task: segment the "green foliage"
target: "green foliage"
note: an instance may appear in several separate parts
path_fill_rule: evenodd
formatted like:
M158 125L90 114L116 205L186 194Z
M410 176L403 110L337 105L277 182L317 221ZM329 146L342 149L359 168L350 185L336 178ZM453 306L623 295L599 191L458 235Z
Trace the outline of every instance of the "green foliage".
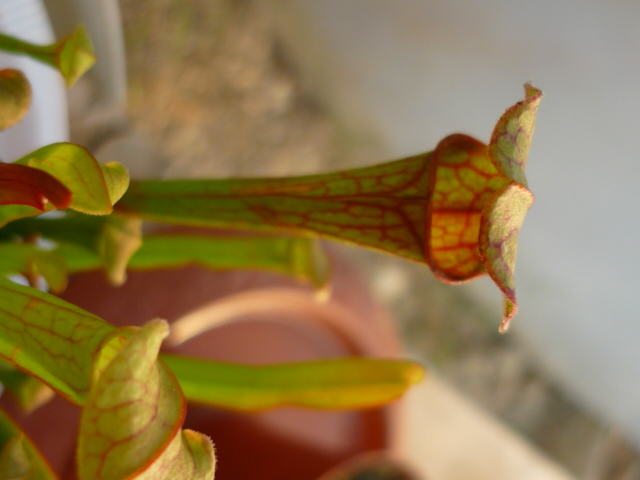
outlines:
M380 165L335 173L289 178L130 182L126 169L118 163L100 164L84 147L64 142L43 147L10 164L0 164L0 275L22 274L32 286L25 287L0 277L0 377L0 381L28 411L39 406L55 393L83 407L78 440L78 479L211 479L216 468L212 441L197 432L182 429L187 400L228 409L251 411L286 405L320 408L361 408L381 405L398 397L425 375L421 366L411 361L352 358L279 365L247 366L159 353L160 345L169 332L167 323L157 319L141 327L116 328L98 317L37 288L43 279L52 292L64 291L69 273L101 268L114 286L125 282L127 269L170 268L193 264L215 269L262 269L304 280L326 293L330 284L330 261L314 237L351 243L427 264L442 281L455 283L488 273L505 296L505 312L499 329L504 332L517 309L513 279L518 231L533 198L523 174L541 92L527 84L524 100L507 110L496 125L489 145L462 134L444 138L432 152ZM0 34L0 49L30 56L57 68L70 86L95 62L89 37L83 27L54 45L37 46ZM0 410L0 479L55 479L53 473L18 427ZM23 117L30 103L30 86L20 71L0 70L0 130L15 124ZM197 230L176 229L144 236L143 220L202 228ZM251 236L216 236L210 227L257 230L265 233ZM37 217L56 208L65 212L55 218Z
M351 358L333 360L261 366L240 365L165 354L162 359L176 375L187 398L198 403L238 410L255 411L283 405L292 405L315 408L329 409L377 406L400 397L410 385L419 382L423 376L423 369L413 362L405 361Z

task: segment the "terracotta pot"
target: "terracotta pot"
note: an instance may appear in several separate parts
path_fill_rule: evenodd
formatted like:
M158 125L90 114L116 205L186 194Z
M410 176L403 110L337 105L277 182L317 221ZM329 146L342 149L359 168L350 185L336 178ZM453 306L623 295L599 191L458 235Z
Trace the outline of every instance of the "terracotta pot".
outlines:
M140 324L157 317L177 323L173 333L180 335L185 316L211 322L210 329L175 348L176 352L219 360L258 364L358 355L368 355L390 358L399 356L397 337L387 316L375 303L352 267L341 258L334 259L335 269L332 298L322 305L316 301L312 290L283 277L266 273L233 271L215 272L196 267L146 272L131 272L125 286L117 288L109 286L98 272L73 277L63 298L117 325ZM219 462L216 480L259 478L267 480L314 480L338 464L358 454L386 449L393 442L394 406L358 411L318 411L289 407L253 414L242 414L190 404L185 426L205 433L215 442ZM63 478L73 478L73 446L80 410L57 398L53 403L20 420Z

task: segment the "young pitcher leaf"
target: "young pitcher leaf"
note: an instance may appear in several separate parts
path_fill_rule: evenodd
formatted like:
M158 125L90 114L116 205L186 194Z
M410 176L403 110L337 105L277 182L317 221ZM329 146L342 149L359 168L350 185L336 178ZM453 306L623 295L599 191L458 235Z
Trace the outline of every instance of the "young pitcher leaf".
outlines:
M489 228L485 221L506 222L506 217L483 212L496 206L494 195L502 195L505 188L511 184L527 187L524 170L534 128L536 112L542 93L528 84L525 88L525 100L508 109L496 125L489 146L462 134L451 135L440 142L434 152L376 166L321 175L287 178L205 180L161 182L134 182L119 203L118 208L146 219L168 223L287 232L346 242L393 254L414 261L428 264L441 280L451 283L466 281L488 271L503 293L511 290L507 280L495 272L496 249L481 251L480 230ZM515 298L510 297L507 317L511 317L516 311ZM501 252L499 257L514 262L515 256ZM505 241L500 246L512 245Z
M201 458L195 459L182 437L180 428L184 419L185 401L175 378L162 362L156 361L161 342L168 335L168 325L162 321L152 321L133 333L96 378L86 402L81 416L77 455L78 461L78 475L80 480L119 480L138 478L160 480L205 479L204 473L193 470L186 473L190 476L169 477L164 475L175 473L170 461L190 462L182 455L191 455L191 463L205 464ZM209 464L213 463L213 449L210 448ZM204 466L205 473L212 471ZM177 447L175 439L179 437Z
M0 355L22 369L37 377L66 398L77 404L83 404L89 391L91 375L91 366L93 355L106 335L114 329L112 325L81 309L52 295L0 278Z
M0 409L0 480L57 480L57 477L48 464L37 449L5 412Z
M231 228L253 229L302 234L342 241L388 252L416 261L424 261L424 225L429 187L429 153L391 163L330 174L288 178L132 182L131 186L118 205L118 209L141 215L146 219L169 223Z
M0 35L0 49L13 53L27 55L34 59L47 64L59 70L65 80L67 87L71 87L82 75L94 65L96 60L92 44L85 27L81 25L74 32L57 43L45 46L32 44L6 35Z
M142 244L142 220L137 217L116 214L111 214L105 221L97 240L97 250L104 266L110 283L114 285L122 285L126 279L126 271L127 265L130 259Z
M12 164L0 163L0 205L27 205L37 209L42 213L46 208L49 201L57 208L66 209L72 202L72 193L63 183L52 175L40 169L18 164Z
M4 130L13 126L19 122L27 113L31 103L31 86L22 72L12 69L2 69L0 72L0 130Z
M61 182L74 194L69 207L80 212L91 214L110 214L113 206L111 199L111 195L103 172L103 168L85 148L71 143L56 143L41 148L17 161L18 164L25 164L29 166L46 172L53 176Z
M73 33L60 41L56 46L54 61L56 66L66 81L67 87L71 87L79 78L95 64L96 60L91 40L85 27L81 24Z
M253 411L287 405L327 409L349 409L370 407L384 404L401 396L409 386L423 380L424 368L412 361L351 358L259 366L232 364L175 355L163 355L162 359L176 375L188 400L203 404L239 410Z

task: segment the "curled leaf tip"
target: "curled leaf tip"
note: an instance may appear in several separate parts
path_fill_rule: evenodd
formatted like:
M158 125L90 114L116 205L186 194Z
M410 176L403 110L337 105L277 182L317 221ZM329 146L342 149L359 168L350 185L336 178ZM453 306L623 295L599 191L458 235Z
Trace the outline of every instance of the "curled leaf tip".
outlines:
M85 27L81 24L74 33L64 38L57 46L56 64L60 72L63 76L68 87L70 87L87 71L95 64L96 60L91 40Z
M525 86L525 99L509 108L500 118L493 131L489 145L489 154L499 172L506 177L526 187L527 183L525 175L526 162L535 126L536 113L543 93L528 82Z
M99 164L103 174L111 202L112 206L123 196L129 186L130 180L128 169L119 163L114 161L104 164Z
M527 211L533 202L534 198L530 191L518 183L512 183L494 194L483 210L482 214L479 243L480 255L488 273L505 296L505 312L500 327L500 333L506 332L510 320L516 315L517 305L514 282L514 273L518 238L518 234Z
M505 297L504 302L504 311L503 318L500 324L499 329L499 333L503 334L508 331L511 319L516 315L517 311L517 303L515 303L515 296L514 298L514 302Z

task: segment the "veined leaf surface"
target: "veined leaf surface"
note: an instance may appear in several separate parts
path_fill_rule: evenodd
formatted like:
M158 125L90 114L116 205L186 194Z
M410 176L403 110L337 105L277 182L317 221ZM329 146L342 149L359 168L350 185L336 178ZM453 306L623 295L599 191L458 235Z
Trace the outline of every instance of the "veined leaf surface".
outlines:
M0 278L0 356L8 359L14 364L45 382L60 394L77 404L83 404L89 391L93 356L104 338L114 327L108 323L89 313L52 295Z
M186 407L184 398L174 376L157 358L160 345L168 333L167 323L160 321L152 321L133 333L96 379L82 412L78 445L78 471L80 480L121 480L128 479L181 480L212 479L215 467L215 458L210 440L194 432L183 436L180 428L183 422ZM190 440L202 445L195 454L190 448Z
M494 196L507 195L509 185L519 185L528 192L524 171L537 111L542 93L531 85L525 85L525 99L507 110L498 122L488 145L463 134L451 135L440 142L434 151L381 165L327 174L287 178L152 181L134 182L118 205L118 209L155 221L177 224L287 232L356 244L429 265L441 280L452 283L466 281L488 271L505 296L506 307L500 329L504 331L518 308L512 287L516 253L512 242L492 240L491 246L480 238L480 231L487 231L488 225L482 223L491 220L493 234L514 230L496 227L496 223L507 221L502 204ZM496 261L505 260L508 268L496 269ZM517 212L518 218L524 217L524 212Z

